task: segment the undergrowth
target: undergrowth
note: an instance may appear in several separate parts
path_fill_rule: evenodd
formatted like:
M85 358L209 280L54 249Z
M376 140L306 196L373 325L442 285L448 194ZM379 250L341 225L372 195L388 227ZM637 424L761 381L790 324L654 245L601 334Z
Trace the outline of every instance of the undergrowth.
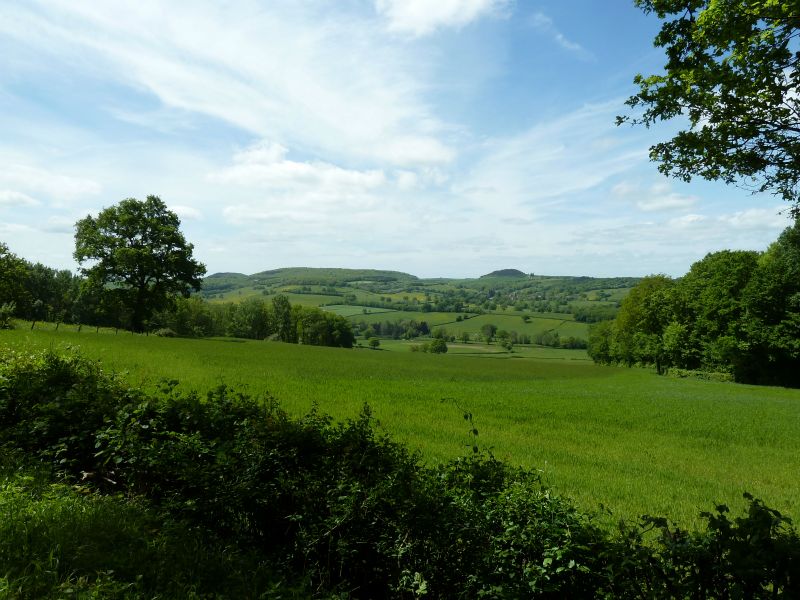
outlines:
M790 520L749 496L749 513L731 518L725 505L704 516L708 528L697 532L682 531L663 518L645 517L638 523L621 523L618 531L608 532L542 483L537 473L514 467L480 451L437 467L425 467L416 456L377 430L367 406L358 418L340 423L314 409L302 418L289 418L272 398L255 398L220 386L204 396L182 392L176 381L165 382L155 395L137 391L76 354L5 352L0 357L0 443L5 448L0 483L0 597L240 597L471 598L572 597L638 598L799 596L800 542Z

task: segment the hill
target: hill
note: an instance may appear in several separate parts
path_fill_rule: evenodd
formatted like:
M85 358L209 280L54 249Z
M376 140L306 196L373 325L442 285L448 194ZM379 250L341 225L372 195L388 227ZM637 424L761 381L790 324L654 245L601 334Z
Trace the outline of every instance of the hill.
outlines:
M478 278L460 279L442 277L425 279L403 272L386 270L294 267L268 270L250 275L235 273L216 273L205 278L201 295L211 301L238 301L251 297L271 298L278 294L288 295L291 302L311 306L348 306L357 309L345 312L356 314L368 309L377 309L415 313L453 313L449 320L455 321L457 313L517 315L521 316L527 313L541 313L590 322L613 317L621 300L640 279L627 277L605 278L529 275L517 269L501 269Z
M523 278L529 277L527 274L517 269L500 269L502 270L497 270L482 276L481 275L481 279L485 278L500 277Z

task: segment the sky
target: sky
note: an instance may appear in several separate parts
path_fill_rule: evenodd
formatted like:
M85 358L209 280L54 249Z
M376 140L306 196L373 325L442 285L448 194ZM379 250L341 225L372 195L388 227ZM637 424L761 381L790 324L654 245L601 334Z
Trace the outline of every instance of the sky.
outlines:
M626 0L176 0L17 0L0 3L0 238L16 255L54 267L74 269L74 222L125 199L158 195L181 219L183 231L209 272L256 272L291 266L393 269L424 277L473 277L505 267L543 275L639 276L657 272L679 277L707 253L725 248L764 250L789 223L785 202L717 182L682 182L662 176L648 157L648 147L677 131L674 123L648 129L614 125L616 115L630 114L623 101L634 92L633 76L661 71L664 54L651 43L661 23Z

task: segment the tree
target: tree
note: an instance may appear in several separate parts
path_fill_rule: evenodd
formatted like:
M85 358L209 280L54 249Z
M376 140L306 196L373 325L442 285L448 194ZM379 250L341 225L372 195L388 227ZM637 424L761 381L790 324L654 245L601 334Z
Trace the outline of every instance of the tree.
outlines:
M436 338L431 341L429 345L429 352L431 353L440 354L447 353L448 347L445 340L441 338Z
M135 331L143 331L146 323L153 312L169 305L171 299L179 295L187 297L192 290L199 290L206 268L192 257L193 245L187 242L180 230L180 220L157 196L148 196L145 202L130 198L101 211L97 217L88 216L76 223L74 258L81 264L92 260L92 266L81 270L84 275L101 288L116 295L129 314L131 328Z
M800 30L800 8L796 0L635 0L635 4L646 13L654 13L666 22L653 42L667 52L664 74L634 77L640 91L626 102L634 110L643 109L641 115L617 117L618 124L628 121L648 127L660 121L688 118L689 124L668 141L650 147L650 159L659 162L660 172L689 181L694 176L731 183L739 182L756 191L769 191L793 203L793 212L800 211L800 168L800 106L797 41Z
M743 324L747 334L749 352L745 360L736 365L738 380L800 387L800 276L800 215L792 226L786 229L759 259L758 265L743 294L743 301L748 319Z
M287 297L283 294L279 294L272 299L273 311L273 316L275 323L275 329L279 340L283 342L295 342L295 331L292 325L292 320L291 305Z
M666 326L671 322L673 302L671 296L674 281L664 275L652 275L642 279L623 300L615 321L613 345L617 360L630 366L638 362L655 364L660 372L661 336Z
M28 270L25 262L10 251L6 244L0 242L0 305L5 304L11 305L13 302L17 311L22 309L28 304L29 296L25 288L28 274Z

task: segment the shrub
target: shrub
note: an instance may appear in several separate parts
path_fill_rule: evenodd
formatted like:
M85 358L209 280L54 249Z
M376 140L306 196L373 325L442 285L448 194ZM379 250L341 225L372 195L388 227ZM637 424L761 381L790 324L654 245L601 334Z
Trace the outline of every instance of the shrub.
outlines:
M170 338L177 337L177 333L173 330L169 328L161 328L154 331L153 335L160 337L168 337Z
M13 329L14 325L12 319L16 310L16 304L13 302L9 302L0 304L0 330L5 329Z
M429 347L429 352L436 354L442 354L447 352L448 348L447 344L445 340L441 338L436 338L431 341Z

